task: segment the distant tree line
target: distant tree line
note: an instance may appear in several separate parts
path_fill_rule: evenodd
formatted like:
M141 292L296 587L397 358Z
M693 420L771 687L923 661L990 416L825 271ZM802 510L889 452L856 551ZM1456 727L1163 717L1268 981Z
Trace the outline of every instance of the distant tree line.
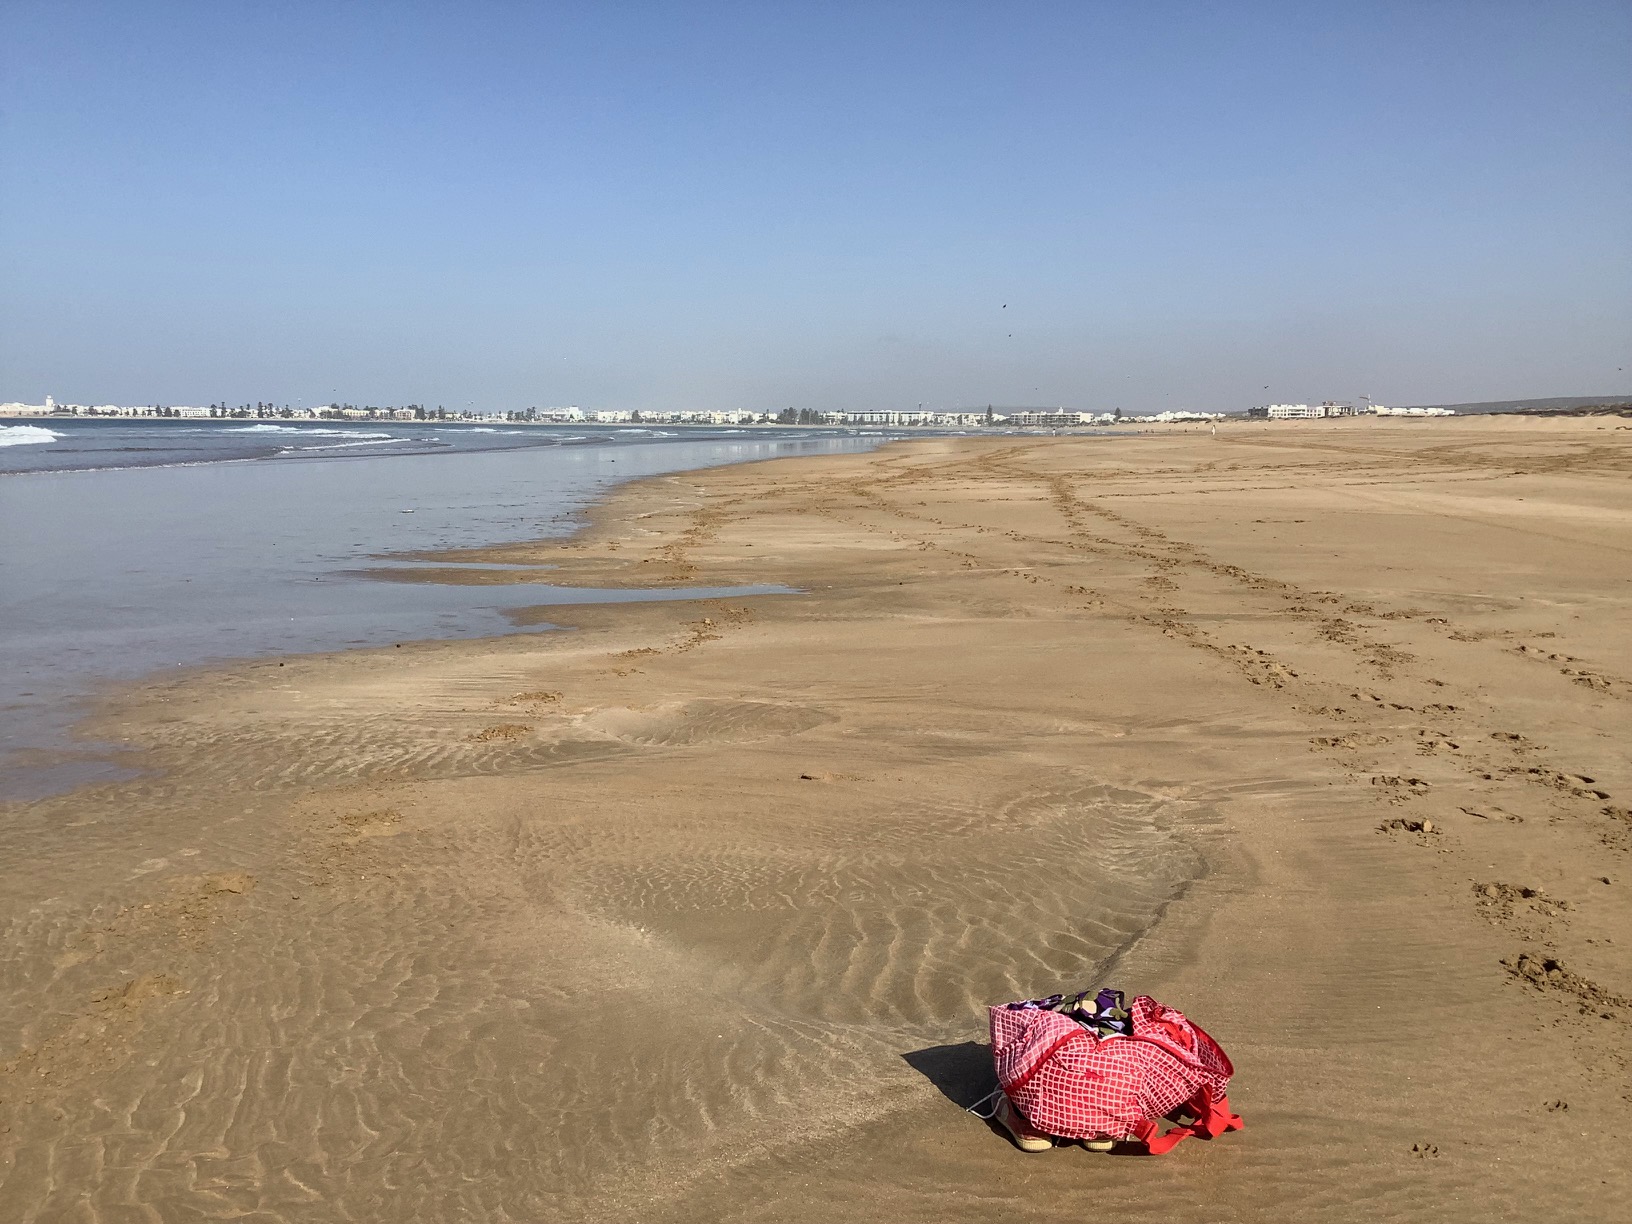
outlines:
M225 402L209 404L209 416L213 418L238 419L261 418L292 418L296 411L288 405L278 406L270 402L258 401L252 405L248 403L230 408Z
M434 410L417 403L400 406L359 406L349 403L331 402L328 406L317 410L317 415L324 419L355 419L360 412L365 419L377 419L383 415L388 419L401 419L397 414L407 412L415 420L446 420L448 415L440 404Z

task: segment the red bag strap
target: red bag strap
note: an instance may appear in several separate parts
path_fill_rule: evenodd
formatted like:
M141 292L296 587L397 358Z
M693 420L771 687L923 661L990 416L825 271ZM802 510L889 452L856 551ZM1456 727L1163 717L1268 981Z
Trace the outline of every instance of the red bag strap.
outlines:
M1164 1154L1188 1137L1214 1138L1225 1132L1243 1129L1244 1121L1230 1111L1227 1095L1215 1103L1206 1089L1202 1089L1184 1107L1198 1119L1193 1124L1176 1126L1161 1134L1157 1134L1156 1120L1145 1120L1134 1130L1134 1137L1145 1144L1152 1155Z

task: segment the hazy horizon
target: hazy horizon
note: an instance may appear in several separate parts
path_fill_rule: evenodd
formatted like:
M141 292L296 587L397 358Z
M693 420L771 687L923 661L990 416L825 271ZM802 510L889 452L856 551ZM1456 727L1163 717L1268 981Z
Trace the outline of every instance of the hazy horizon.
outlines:
M1632 386L1632 85L1632 8L1623 4L1114 5L804 4L317 5L49 4L17 0L0 13L0 400L141 403L424 403L500 411L558 404L630 409L823 409L1057 403L1084 409L1238 411L1253 403L1370 397L1384 403L1460 403L1615 393Z

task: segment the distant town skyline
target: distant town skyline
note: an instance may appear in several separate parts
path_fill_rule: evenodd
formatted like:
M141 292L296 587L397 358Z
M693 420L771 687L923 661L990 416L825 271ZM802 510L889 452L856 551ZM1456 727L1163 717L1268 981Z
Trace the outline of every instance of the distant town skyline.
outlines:
M434 403L499 412L573 403L627 411L875 411L1008 404L1147 413L1352 398L1413 405L1632 391L1631 125L1632 8L1620 3L1295 5L923 4L358 5L58 4L19 0L0 12L0 66L7 81L0 176L0 400L96 403Z

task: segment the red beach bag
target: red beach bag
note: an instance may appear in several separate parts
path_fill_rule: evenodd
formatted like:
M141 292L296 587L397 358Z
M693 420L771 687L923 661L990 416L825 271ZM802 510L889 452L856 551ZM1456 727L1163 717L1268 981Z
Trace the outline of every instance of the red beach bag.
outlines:
M989 1008L993 1056L1000 1085L1013 1103L1038 1130L1061 1138L1133 1140L1145 1143L1152 1154L1162 1154L1190 1135L1211 1138L1244 1125L1230 1110L1225 1090L1234 1068L1219 1044L1183 1014L1147 996L1137 996L1128 1010L1130 1033L1101 1036L1060 1012L1008 1004ZM1181 1106L1197 1120L1157 1134L1160 1119Z

